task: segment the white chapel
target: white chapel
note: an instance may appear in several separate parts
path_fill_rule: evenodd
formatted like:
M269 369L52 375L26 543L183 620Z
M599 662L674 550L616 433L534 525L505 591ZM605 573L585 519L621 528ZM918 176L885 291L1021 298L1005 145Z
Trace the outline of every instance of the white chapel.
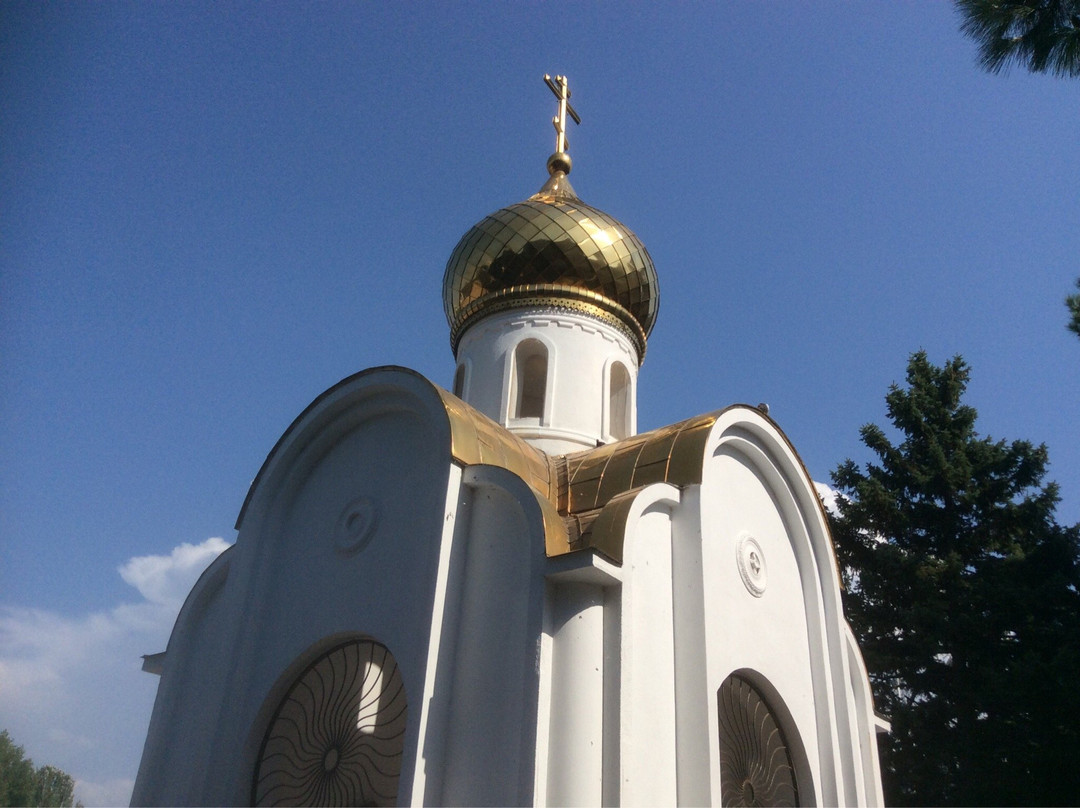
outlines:
M865 666L841 607L840 577L822 504L798 455L775 422L757 407L734 405L643 434L635 429L638 373L659 308L658 274L642 242L620 222L576 197L564 132L574 112L564 77L544 78L559 100L556 152L547 161L549 178L535 195L485 217L462 237L445 267L443 298L457 364L451 393L404 367L373 368L348 377L319 395L282 435L257 474L237 519L238 540L204 572L183 605L165 652L148 657L145 666L161 678L131 804L136 805L881 805L876 733L887 725L875 716Z

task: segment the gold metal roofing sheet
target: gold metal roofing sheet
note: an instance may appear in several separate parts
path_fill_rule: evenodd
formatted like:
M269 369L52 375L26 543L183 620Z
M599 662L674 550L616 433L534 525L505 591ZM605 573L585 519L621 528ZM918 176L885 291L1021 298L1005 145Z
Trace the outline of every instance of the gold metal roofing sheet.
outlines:
M465 465L482 464L499 466L516 474L549 502L558 501L553 464L547 456L448 392L436 387L448 415L451 429L451 455Z
M666 472L667 465L675 439L679 433L677 429L669 426L648 433L653 437L644 443L637 462L644 466L663 463Z
M631 484L631 488L638 488L655 483L661 483L666 481L668 465L667 460L649 464L642 464L639 457L638 464L635 466L633 478Z
M485 464L505 468L523 479L535 493L544 518L546 552L550 557L590 547L617 561L621 561L622 530L634 496L646 485L663 482L681 486L701 483L705 444L720 412L710 413L594 449L551 458L446 391L438 388L450 422L453 457L464 465Z
M451 455L465 465L483 464L497 466L512 472L528 484L536 497L543 519L545 539L545 551L548 556L562 555L571 551L567 526L556 506L559 500L554 461L544 454L448 392L436 386L445 408L451 428Z
M598 513L596 517L583 533L582 545L596 550L617 563L622 564L623 544L628 516L637 495L641 489L631 489L616 496Z
M575 513L601 508L614 497L630 489L657 482L666 482L679 486L700 483L705 442L720 412L714 412L597 448L567 456L568 512Z
M625 441L615 444L617 448L610 458L605 466L597 496L598 503L603 503L608 501L613 497L631 488L638 456L643 444L635 441Z

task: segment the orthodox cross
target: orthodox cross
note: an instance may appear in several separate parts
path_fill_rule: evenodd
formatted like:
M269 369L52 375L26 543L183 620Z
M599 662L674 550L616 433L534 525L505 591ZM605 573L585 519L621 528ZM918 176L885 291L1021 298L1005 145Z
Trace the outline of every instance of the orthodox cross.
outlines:
M559 112L552 120L557 136L556 152L562 153L566 152L568 145L566 135L566 118L568 114L579 126L581 122L578 114L569 103L570 94L566 76L558 75L553 78L545 73L544 81L559 101Z

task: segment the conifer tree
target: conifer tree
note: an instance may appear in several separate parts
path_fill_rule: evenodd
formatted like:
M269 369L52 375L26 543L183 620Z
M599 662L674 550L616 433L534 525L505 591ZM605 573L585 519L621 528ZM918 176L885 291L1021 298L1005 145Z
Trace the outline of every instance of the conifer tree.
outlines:
M832 528L845 581L845 609L865 655L878 711L891 720L893 733L880 739L886 802L891 805L1080 804L1080 694L1076 685L1080 662L1080 529L1059 526L1053 517L1058 497L1056 484L1045 482L1047 448L1022 441L995 441L976 434L976 410L960 402L970 375L960 356L938 368L920 351L909 360L906 387L893 386L886 397L888 416L901 441L896 446L879 426L865 425L860 436L875 458L862 469L849 459L832 474L840 495Z
M1066 305L1069 310L1070 318L1067 328L1072 331L1078 336L1080 336L1080 292L1070 295L1066 299ZM1077 279L1076 285L1079 291L1080 289L1080 279Z
M1012 62L1018 62L1034 72L1051 72L1060 76L1080 76L1080 0L955 0L963 19L961 30L978 43L980 64L989 71L997 73Z

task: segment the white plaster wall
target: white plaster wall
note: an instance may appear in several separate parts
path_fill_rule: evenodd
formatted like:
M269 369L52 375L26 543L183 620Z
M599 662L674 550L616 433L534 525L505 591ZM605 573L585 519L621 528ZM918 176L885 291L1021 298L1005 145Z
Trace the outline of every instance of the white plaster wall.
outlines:
M550 638L550 649L545 672L549 697L541 720L546 721L549 734L537 756L547 764L539 804L566 806L597 806L603 804L605 659L604 616L605 593L602 585L586 582L551 583L548 592L550 606L547 632Z
M619 805L620 778L621 598L621 568L588 551L547 559L545 615L540 658L540 691L536 753L537 767L534 805Z
M703 565L705 573L706 631L709 651L707 688L714 695L727 675L742 668L756 672L775 688L794 721L796 730L803 741L811 770L819 769L818 724L812 675L813 667L821 665L821 657L813 653L806 615L803 583L787 529L771 491L750 463L736 452L723 450L712 461L713 479L702 489L703 517L706 538L703 548ZM763 551L768 581L762 596L756 597L743 583L737 560L738 541L745 535L756 539Z
M849 627L846 633L851 695L857 717L860 756L856 763L860 763L861 773L858 783L861 802L871 805L883 805L884 801L881 783L880 764L877 739L878 723L873 710L872 694L866 668L853 633Z
M672 513L672 579L676 709L678 801L680 805L707 805L719 800L719 792L714 790L710 753L716 746L709 724L710 706L714 700L709 690L706 647L705 577L703 573L703 535L701 527L701 486L691 486L680 491L679 504Z
M468 329L458 345L458 362L467 366L463 400L544 451L556 454L591 448L611 439L607 369L612 361L619 361L626 367L631 379L629 435L636 434L636 386L638 357L628 338L616 328L588 315L569 312L515 310L489 316ZM548 382L544 414L541 418L513 419L510 392L514 350L519 343L529 338L538 340L548 347Z
M539 646L542 629L545 557L542 518L534 495L525 483L505 469L488 466L473 466L465 469L457 513L453 552L447 579L447 598L438 629L442 636L435 687L430 696L446 723L433 719L426 728L427 736L437 742L424 751L428 774L422 802L440 805L531 805L533 796L539 681Z
M624 547L621 616L620 747L619 805L633 806L676 805L678 800L677 737L675 619L672 580L672 511L678 502L678 490L664 484L647 487L637 498L627 520Z
M287 433L264 468L245 513L236 545L229 552L227 576L207 602L183 609L170 641L133 802L139 804L248 804L255 761L270 712L291 681L291 674L332 637L367 635L387 645L400 666L407 694L409 715L403 773L414 770L441 542L453 476L444 410L430 385L417 377L392 371L357 379L329 391ZM369 520L366 545L354 553L341 551L343 518L357 509ZM398 798L411 802L412 779L403 775Z
M131 805L198 804L205 785L205 773L210 767L217 717L222 704L215 683L222 681L230 669L231 649L238 615L230 608L230 594L225 587L236 550L233 546L221 554L201 576L184 604L168 646L167 662L159 686L132 799Z
M866 716L869 704L860 704L853 685L866 674L853 672L840 596L839 576L822 505L797 455L773 423L752 408L737 407L724 412L713 427L701 484L701 517L706 604L709 690L714 693L726 676L737 670L756 683L776 709L793 752L803 804L878 804L880 788L866 786L868 752L864 748L866 733L860 729L860 716ZM766 589L756 598L741 577L736 553L740 537L751 536L760 544L768 572ZM715 704L710 715L711 733L716 738ZM864 701L869 702L869 687L863 687Z

